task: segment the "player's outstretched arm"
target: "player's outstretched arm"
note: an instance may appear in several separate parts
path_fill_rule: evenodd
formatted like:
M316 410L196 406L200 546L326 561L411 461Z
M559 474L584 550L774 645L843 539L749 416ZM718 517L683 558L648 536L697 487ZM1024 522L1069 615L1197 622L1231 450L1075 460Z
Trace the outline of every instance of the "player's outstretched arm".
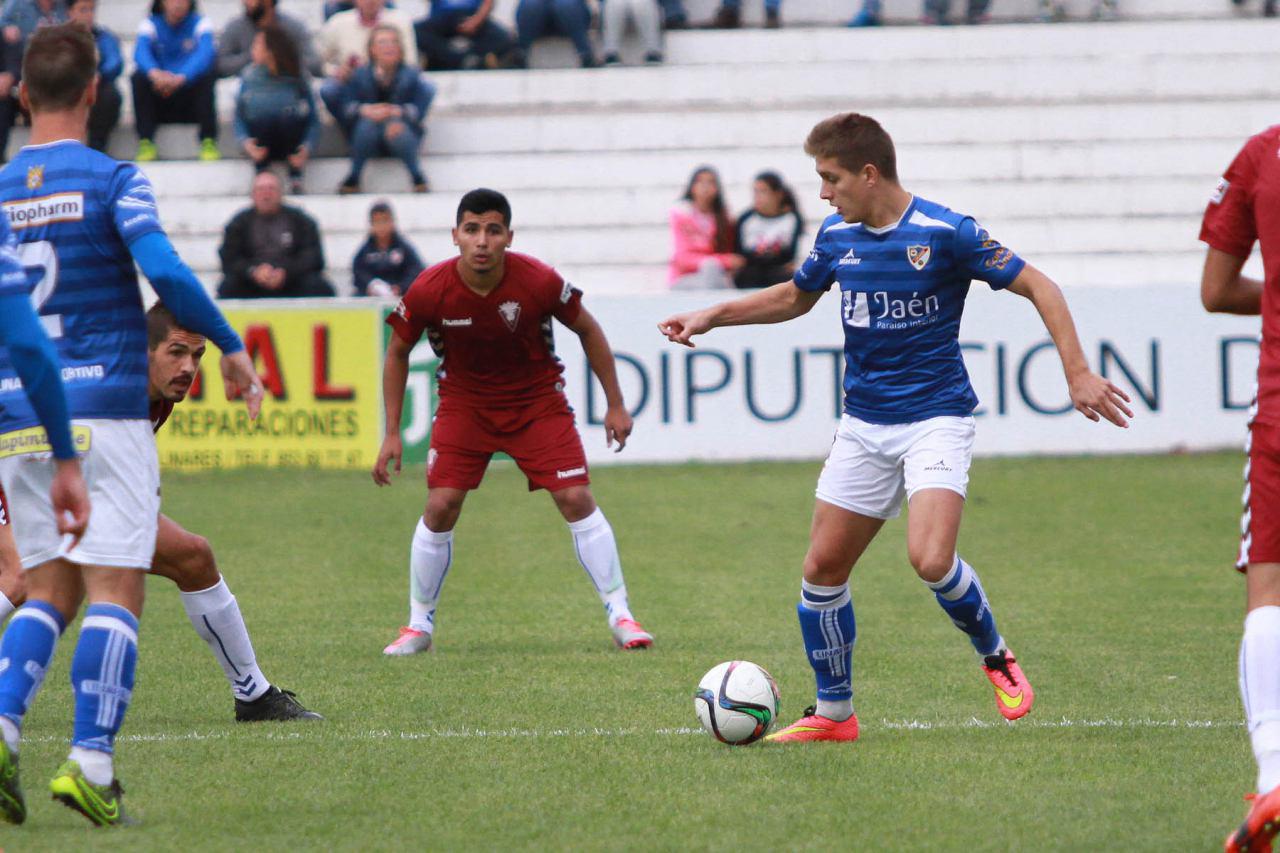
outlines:
M403 452L400 431L404 398L409 368L409 355L413 347L393 332L390 336L384 360L383 375L383 392L385 415L385 429L384 438L372 474L374 482L380 486L391 485L389 466L393 464L395 473L400 474Z
M1122 428L1129 426L1124 416L1132 418L1133 414L1126 404L1131 398L1108 380L1090 370L1082 349L1075 326L1065 299L1059 287L1044 274L1028 263L1008 289L1030 300L1036 307L1058 351L1066 377L1071 398L1077 411L1095 422L1103 418Z
M1261 313L1263 282L1240 274L1246 259L1209 247L1206 255L1201 284L1201 301L1208 312L1247 315L1257 315Z
M737 299L722 302L705 309L674 315L659 323L658 330L672 342L694 347L691 337L723 326L780 323L808 313L822 296L823 291L805 291L791 282L784 282Z
M626 407L617 377L615 360L611 348L600 324L586 309L582 308L577 319L568 327L579 336L590 367L601 383L605 394L607 406L604 422L607 448L616 443L615 453L622 451L633 428L633 420Z
M251 417L257 418L262 402L262 387L252 363L245 352L243 343L186 264L182 262L164 232L154 231L140 236L129 245L131 253L161 299L174 315L181 326L204 335L222 350L221 368L227 400L242 397Z

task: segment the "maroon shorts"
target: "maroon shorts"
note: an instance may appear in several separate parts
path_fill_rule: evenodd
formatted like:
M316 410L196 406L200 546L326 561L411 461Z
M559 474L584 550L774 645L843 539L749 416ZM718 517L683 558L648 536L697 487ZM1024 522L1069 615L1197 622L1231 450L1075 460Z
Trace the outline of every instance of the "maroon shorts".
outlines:
M1243 571L1251 563L1280 563L1280 426L1254 422L1249 429L1245 475L1246 482L1243 503L1242 532L1237 568Z
M528 490L546 489L552 491L589 483L587 462L572 411L565 397L559 395L516 408L486 408L442 401L433 422L427 466L428 488L444 487L471 490L479 487L492 454L501 451L511 456L528 479Z

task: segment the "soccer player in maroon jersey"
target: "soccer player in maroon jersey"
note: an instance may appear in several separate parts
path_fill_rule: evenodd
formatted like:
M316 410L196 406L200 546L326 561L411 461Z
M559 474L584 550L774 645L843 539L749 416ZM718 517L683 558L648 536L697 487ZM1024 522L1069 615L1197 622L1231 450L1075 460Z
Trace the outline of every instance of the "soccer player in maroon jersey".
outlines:
M172 580L178 586L185 609L195 631L205 641L223 669L234 695L236 721L310 720L323 718L299 704L293 692L276 687L267 680L257 665L255 653L236 600L220 574L209 542L161 513L156 544L150 572ZM150 419L156 432L190 390L206 348L205 337L180 327L174 315L158 301L147 313ZM4 611L5 599L0 599L0 620L26 599L17 552L7 522L0 522L0 591L13 604ZM0 509L5 505L0 491Z
M1246 612L1239 664L1239 680L1252 746L1258 764L1257 791L1245 821L1225 841L1226 851L1270 850L1280 827L1280 301L1280 128L1279 124L1249 139L1223 175L1204 215L1200 237L1208 246L1201 285L1203 307L1212 312L1262 316L1262 334L1256 398L1250 413L1241 542L1236 567L1246 574ZM1256 242L1260 244L1264 270L1263 282L1240 273Z
M452 237L461 254L420 273L387 321L394 330L385 355L383 385L387 431L372 475L378 485L390 485L389 465L399 472L402 458L400 427L410 351L424 333L443 363L438 372L439 404L433 424L427 466L428 500L413 537L410 556L410 621L383 653L403 656L431 649L437 599L452 561L452 533L468 491L478 488L493 452L509 453L527 478L530 490L547 489L571 531L577 556L601 595L616 645L624 649L647 648L654 640L632 617L613 530L592 497L585 455L563 387L563 366L554 354L552 319L560 321L579 337L590 366L603 387L607 403L604 425L607 444L622 449L633 427L617 379L612 351L599 324L581 304L581 292L533 257L508 251L513 236L510 205L501 192L477 188L461 198Z

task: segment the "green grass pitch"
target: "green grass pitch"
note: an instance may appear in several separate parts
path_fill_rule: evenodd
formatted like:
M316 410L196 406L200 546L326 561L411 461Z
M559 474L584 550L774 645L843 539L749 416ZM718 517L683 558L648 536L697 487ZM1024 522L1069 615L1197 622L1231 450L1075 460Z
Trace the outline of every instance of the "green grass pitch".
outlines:
M811 702L813 687L794 613L818 463L600 468L595 493L617 532L635 613L658 639L647 654L614 651L592 586L574 559L569 535L545 494L529 495L511 463L497 464L464 509L438 623L438 653L405 659L384 659L381 649L405 618L407 547L426 490L416 469L381 491L363 474L259 472L165 478L165 511L211 540L252 633L264 672L328 717L324 723L236 725L222 672L187 623L175 588L153 577L142 627L138 683L116 762L139 828L103 833L47 798L47 782L64 750L71 720L67 668L78 629L70 629L28 724L21 763L32 814L24 827L0 829L0 846L13 850L93 847L140 849L699 849L1210 850L1241 817L1254 772L1235 682L1244 588L1232 568L1242 458L1227 455L983 460L975 464L960 550L982 575L1002 629L1037 690L1036 709L1021 723L1004 724L965 637L953 628L906 563L902 521L889 523L852 578L858 626L853 676L863 735L855 745L724 747L697 729L691 694L704 670L732 657L756 661L776 676L787 723Z

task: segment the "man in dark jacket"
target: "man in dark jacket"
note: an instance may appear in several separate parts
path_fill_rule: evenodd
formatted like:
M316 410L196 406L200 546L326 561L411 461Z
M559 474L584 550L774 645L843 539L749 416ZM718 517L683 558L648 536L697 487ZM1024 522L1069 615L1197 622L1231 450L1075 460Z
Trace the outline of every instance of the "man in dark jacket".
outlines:
M317 223L301 209L283 204L282 181L272 172L261 172L254 180L252 191L253 206L236 214L227 225L219 252L224 278L218 290L219 298L279 298L335 295L333 288L323 275L325 264Z

